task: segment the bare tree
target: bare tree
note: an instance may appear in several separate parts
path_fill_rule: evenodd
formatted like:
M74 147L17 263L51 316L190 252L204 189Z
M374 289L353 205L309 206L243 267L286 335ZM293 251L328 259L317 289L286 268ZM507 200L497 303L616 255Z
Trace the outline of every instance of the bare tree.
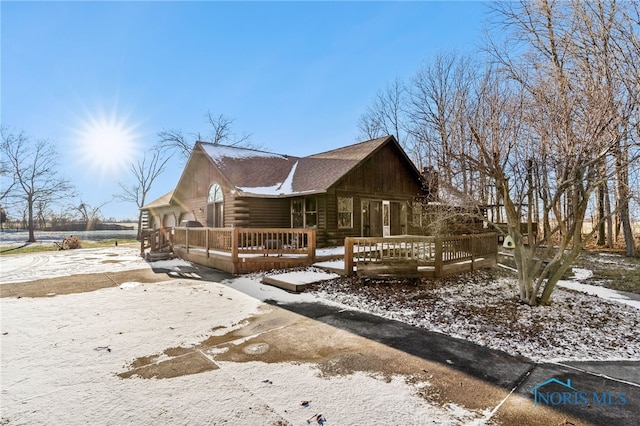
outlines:
M0 208L0 231L3 231L4 229L4 223L7 222L8 217L3 207L1 205Z
M209 133L204 134L198 133L184 133L180 130L173 129L158 131L158 139L157 148L164 152L176 152L182 158L183 162L187 161L191 153L195 141L206 141L216 144L226 144L232 146L240 146L250 148L260 148L251 142L251 135L247 134L238 135L232 131L232 127L234 120L221 114L216 115L208 111L204 116L207 124L211 126Z
M467 140L461 114L464 104L467 100L470 84L475 78L471 60L452 52L438 54L417 72L411 81L409 114L410 118L409 130L415 140L415 144L425 146L420 150L429 156L425 159L427 165L435 167L440 171L440 177L445 184L460 187L466 192L471 192L469 170L463 158L452 156L453 151L460 150Z
M172 129L168 130L163 130L157 133L159 141L157 147L164 152L176 152L184 163L190 156L193 145L190 137L184 135L181 130ZM199 139L195 136L191 136L196 140Z
M516 262L518 266L521 300L533 305L548 302L557 282L580 254L586 242L598 228L584 235L583 226L590 201L598 189L614 176L618 182L619 199L628 201L627 176L628 165L638 161L638 153L628 150L629 134L640 106L637 84L628 81L627 69L638 69L637 31L623 31L630 26L637 28L637 22L624 21L625 4L602 2L552 2L545 0L531 2L523 0L519 2L499 3L494 7L506 29L511 31L509 39L519 44L517 49L512 45L503 50L493 46L493 57L506 80L502 84L514 85L520 93L511 104L521 106L513 110L522 126L509 144L496 151L489 126L479 124L474 130L476 144L503 197L509 225L509 233L514 238ZM521 163L525 159L518 155L524 146L536 157L535 172L541 183L535 190L539 196L544 236L537 244L526 244L520 223L524 216L523 201L528 190ZM616 210L626 216L625 203L621 203Z
M15 179L15 185L8 196L13 197L24 207L29 235L28 242L36 242L34 231L36 226L34 214L37 206L52 203L69 196L73 195L73 188L68 180L58 175L59 170L58 155L53 145L43 140L32 142L24 132L12 133L5 129L0 129L2 140L0 148Z
M93 228L96 222L100 220L100 210L110 201L106 201L96 206L92 206L82 200L80 200L79 206L75 206L71 209L78 213L82 222L85 223L88 230Z
M10 193L14 187L16 182L10 168L8 161L5 161L4 156L0 161L0 231L4 230L4 224L7 220L7 216L5 208L5 200Z
M396 139L402 146L406 147L407 139L408 138L407 131L408 120L406 108L408 101L408 92L403 82L397 78L383 90L378 92L364 114L361 115L357 125L362 137L373 139L388 135L394 135Z
M131 164L130 170L133 177L134 183L130 185L119 183L121 190L120 194L115 194L114 197L123 201L134 202L140 210L145 204L147 195L157 177L164 172L166 164L170 157L163 155L163 151L160 148L152 150L150 159L146 153L142 159ZM137 238L140 239L142 229L142 211L139 211L138 218L138 229Z
M0 161L0 202L4 201L15 186L16 184L15 176L12 172L11 164L4 157ZM4 130L2 130L2 131L4 135Z

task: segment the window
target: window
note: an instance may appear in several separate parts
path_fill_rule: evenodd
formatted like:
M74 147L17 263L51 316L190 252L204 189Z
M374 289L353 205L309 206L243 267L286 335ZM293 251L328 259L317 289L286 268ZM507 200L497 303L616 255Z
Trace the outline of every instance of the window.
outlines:
M223 227L223 195L222 188L217 184L213 184L210 188L207 200L207 227Z
M292 199L291 206L291 218L292 228L300 228L304 227L304 208L303 199L299 198L295 198L297 199Z
M353 197L338 197L338 228L353 228Z
M207 202L210 203L222 202L223 200L223 196L221 187L217 184L215 184L211 186L208 196L208 198Z
M304 198L294 198L291 202L291 222L293 228L308 228L317 226L317 199L314 197L306 197Z
M305 198L305 227L317 227L317 202L315 197L313 198Z

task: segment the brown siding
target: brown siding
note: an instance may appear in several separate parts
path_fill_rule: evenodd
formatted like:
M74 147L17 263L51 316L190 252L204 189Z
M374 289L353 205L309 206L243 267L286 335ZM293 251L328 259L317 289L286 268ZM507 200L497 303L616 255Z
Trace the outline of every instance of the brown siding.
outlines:
M252 198L248 197L244 199L247 204L249 213L249 222L247 226L251 227L262 228L268 227L275 228L291 228L290 202L290 198Z
M393 144L387 144L372 156L349 173L334 186L336 190L368 194L377 198L391 199L403 196L415 196L421 193L421 185L411 166L395 148Z
M237 208L235 198L230 191L231 189L222 175L211 163L207 156L197 148L194 153L189 163L174 194L173 199L182 209L185 213L192 213L196 220L206 226L207 222L207 200L210 187L215 183L219 184L223 191L224 226L232 226L237 221L241 215L237 213ZM241 224L235 226L245 226Z
M329 206L329 211L327 216L329 220L326 232L327 236L327 245L339 245L343 244L346 237L361 236L361 195L356 192L348 191L332 191L327 198L327 206ZM348 197L353 198L353 228L338 228L337 209L337 197Z
M229 196L224 198L224 227L245 227L249 226L250 211L249 210L249 204L246 199L236 197L233 195L229 194Z
M329 245L327 241L328 239L327 231L328 217L328 202L327 204L328 197L325 195L317 195L317 209L318 219L316 239L317 246L321 247Z

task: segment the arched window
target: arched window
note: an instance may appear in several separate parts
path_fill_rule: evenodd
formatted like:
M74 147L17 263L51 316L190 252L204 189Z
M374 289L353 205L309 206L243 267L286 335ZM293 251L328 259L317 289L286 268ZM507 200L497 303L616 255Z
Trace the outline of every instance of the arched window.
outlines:
M213 184L210 188L207 201L207 227L224 227L223 212L223 197L222 188L217 184Z

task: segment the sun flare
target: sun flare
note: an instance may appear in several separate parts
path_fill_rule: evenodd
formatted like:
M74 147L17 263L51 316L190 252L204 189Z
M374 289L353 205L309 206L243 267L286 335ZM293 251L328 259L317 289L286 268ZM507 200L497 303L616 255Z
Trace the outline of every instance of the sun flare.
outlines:
M109 115L104 114L94 115L90 113L77 132L76 144L78 153L82 162L93 172L99 174L100 178L114 178L125 171L134 159L137 148L137 142L138 136L135 132L135 126L129 125L126 119L120 118L115 112Z

